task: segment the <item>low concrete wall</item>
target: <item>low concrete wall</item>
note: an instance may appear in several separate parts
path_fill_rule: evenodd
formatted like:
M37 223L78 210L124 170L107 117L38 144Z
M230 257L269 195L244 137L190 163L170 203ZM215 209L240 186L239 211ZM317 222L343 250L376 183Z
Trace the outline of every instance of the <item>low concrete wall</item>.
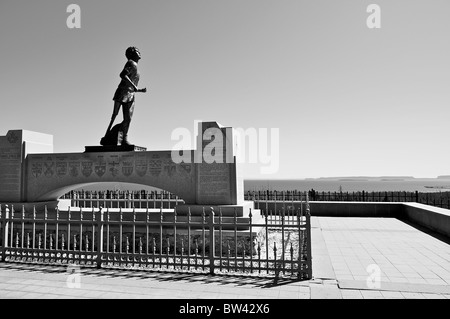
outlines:
M450 238L450 210L431 206L417 203L389 203L367 202L310 202L311 216L331 216L354 217L391 217L404 219L446 236Z
M318 216L341 217L388 217L404 219L429 229L450 238L450 210L417 203L387 202L340 202L310 201L311 216ZM293 205L296 209L300 207L300 202L296 201L292 202L279 202L269 201L267 202L261 202L256 206L263 210L267 209L279 213L284 208L287 212Z
M446 236L450 238L450 210L416 203L403 203L403 209L402 216L406 219L410 221Z
M359 202L324 202L319 201L310 203L311 216L329 216L352 217L400 217L402 209L402 203Z
M402 210L402 203L368 202L351 202L335 201L337 202L329 201L310 201L311 216L324 216L357 217L398 217ZM280 202L268 201L266 202L261 202L255 207L263 210L267 209L278 214L284 208L287 212L293 205L296 209L300 208L300 201L287 202Z

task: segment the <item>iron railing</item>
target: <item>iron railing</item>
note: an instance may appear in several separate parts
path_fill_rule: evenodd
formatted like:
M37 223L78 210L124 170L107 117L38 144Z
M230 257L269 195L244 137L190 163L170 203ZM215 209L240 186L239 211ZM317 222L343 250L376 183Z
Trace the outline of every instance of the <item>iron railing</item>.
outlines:
M90 207L117 208L168 208L170 209L185 202L177 196L167 191L121 191L117 190L113 191L99 191L79 190L69 192L62 196L61 199L70 199L73 207L92 208Z
M308 194L310 201L334 201L367 202L414 202L442 208L450 209L450 192L441 192L397 191L369 192L365 191L349 192L330 192L309 190ZM282 203L283 202L293 202L305 200L305 192L295 190L291 191L249 191L244 194L245 200L254 200L261 208L266 201Z
M72 191L64 195L61 199L71 199L72 206L88 208L94 207L115 208L173 208L185 202L175 195L165 191L92 191L80 190L78 191ZM401 191L388 191L378 192L358 191L352 192L326 191L319 191L311 190L307 192L311 201L336 201L379 202L415 202L443 208L450 209L450 192L441 191L437 192ZM306 192L297 190L278 191L274 191L247 191L244 195L245 200L252 200L256 202L272 201L275 202L306 201ZM265 205L259 205L261 209Z
M102 208L58 210L38 212L35 208L29 213L23 208L19 211L15 211L13 206L0 205L0 243L1 261L12 262L77 265L89 267L120 268L190 272L199 272L215 274L238 274L275 277L284 276L305 279L312 279L310 214L308 202L304 202L298 209L276 212L267 211L262 214L255 210L246 217L239 216L236 211L232 214L224 214L221 209L217 212L206 206L200 215L193 215L190 211L184 215L178 214L176 210L132 209L118 209Z

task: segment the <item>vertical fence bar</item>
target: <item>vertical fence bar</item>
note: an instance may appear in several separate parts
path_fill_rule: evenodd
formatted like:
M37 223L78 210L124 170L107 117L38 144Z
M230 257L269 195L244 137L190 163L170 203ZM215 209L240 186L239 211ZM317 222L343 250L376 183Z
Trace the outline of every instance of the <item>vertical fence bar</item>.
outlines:
M252 275L253 271L253 239L252 222L252 210L250 207L249 215L249 219L250 237L250 245L249 243L250 249L250 272ZM245 262L245 255L244 257L244 264Z
M206 224L205 209L203 206L202 211L202 259L201 257L202 263L202 270L204 270L205 262L205 238L205 229L207 225Z
M307 239L307 259L308 271L307 276L308 274L308 279L312 279L312 262L311 233L311 218L309 202L308 197L306 197L306 214L305 212L306 217L306 221Z
M275 277L278 277L279 276L277 264L277 251L276 242L274 242L274 249L273 247L274 258L273 265L275 273Z
M103 219L104 219L103 212L103 208L100 206L99 208L97 222L97 255L96 266L99 270L100 269L102 264L103 248L103 226L104 228Z
M269 209L268 208L268 202L269 198L268 200L269 194L268 192L269 191L265 192L265 197L264 195L265 199L265 212L267 213Z
M197 270L198 266L198 259L197 261L198 255L198 240L199 239L195 238L195 270Z
M214 224L214 218L215 214L213 208L211 208L210 216L209 235L210 235L209 242L210 247L209 252L210 266L209 264L210 270L210 275L214 275L215 261L215 243Z
M166 269L169 269L169 259L170 249L170 245L169 236L167 236L166 239L166 246L167 244L166 253Z
M48 214L47 207L45 204L44 209L44 250L47 250L47 222Z
M299 243L298 250L298 279L301 279L302 271L302 257L303 247L302 230L301 228L303 216L303 199L302 197L300 204L300 208L297 214L298 232Z
M121 206L119 209L119 263L123 262L122 261L122 255L123 249L122 251L123 241L123 233L122 235L123 227L122 223L123 221L123 214Z
M181 241L181 250L180 263L181 267L180 268L182 272L183 270L183 263L184 247L184 239L182 236Z
M146 217L145 222L146 220L146 239L145 243L146 249L146 254L148 257L149 253L149 212L148 207L147 205L146 212Z
M163 214L162 207L160 207L160 216L159 220L160 230L160 240L159 259L159 263L160 267L162 267L162 263L163 249L163 242L162 244L163 238Z
M2 215L2 261L4 262L6 258L6 250L8 246L8 228L9 224L8 220L9 216L9 210L8 205L5 205L5 209Z
M258 274L261 274L261 249L260 242L258 242L258 246L257 250L258 256Z
M293 250L293 246L291 241L290 246L290 275L293 276L294 272L294 265Z
M235 207L234 212L234 236L235 246L234 261L235 265L234 263L235 268L234 266L235 273L237 270L237 258L238 252L237 235L237 212Z
M9 247L14 247L14 242L13 238L14 232L14 205L11 205L10 216L9 215L10 219L9 217L10 223L9 221L10 227L10 236Z
M277 204L277 192L278 191L274 190L274 206L273 210L276 214Z
M152 241L152 253L153 251L152 260L152 268L156 267L155 266L156 250L156 240L153 236Z
M79 240L79 261L81 265L82 253L82 241L83 227L82 223L83 219L83 209L84 208L80 207L80 223ZM74 242L75 244L75 239Z
M133 217L132 234L132 246L133 262L135 257L134 255L136 254L135 246L136 240L136 212L133 204L133 212L132 210Z
M96 219L96 214L94 205L92 205L91 209L92 211L92 223L91 227L92 231L91 238L91 249L92 257L90 258L94 259L94 255L96 243L96 230L97 226ZM92 260L94 261L92 262L96 264L96 260ZM91 203L93 204L93 202Z
M267 276L269 273L269 253L268 236L269 232L268 231L268 223L269 211L266 211L265 220L265 235L266 259L266 268Z
M230 272L230 246L228 238L227 241L227 272Z
M25 208L23 204L22 206L21 223L21 247L23 250L24 246L24 242L25 224Z
M281 240L282 250L281 263L283 271L283 275L284 274L285 264L285 213L284 208L281 212L281 228L282 242Z
M223 248L223 237L222 230L223 232L222 221L222 210L219 206L219 220L218 218L219 224L219 263L220 261L219 268L220 266L219 270L222 271L222 266Z
M55 229L55 235L56 239L55 248L57 251L59 248L59 212L60 214L59 209L60 208L56 207L55 212L56 216Z
M187 235L188 243L188 253L187 257L188 269L189 271L191 268L191 225L190 227L191 219L191 214L190 207L188 207L187 223L188 231L188 237Z
M70 247L71 241L71 222L70 224L71 216L71 211L70 206L68 207L67 222L66 220L67 226L67 248L70 252L71 249ZM33 239L34 237L35 230L33 225L33 227ZM33 241L33 246L34 244L34 239ZM34 250L34 245L33 248ZM35 217L34 218L35 220ZM33 224L34 226L34 223ZM68 256L69 258L69 255Z
M173 255L174 265L174 269L176 269L175 265L176 263L177 245L177 225L176 227L177 221L177 211L175 207L174 210L174 245L174 250ZM170 197L170 192L169 194L169 199ZM169 204L169 208L170 210L170 206Z

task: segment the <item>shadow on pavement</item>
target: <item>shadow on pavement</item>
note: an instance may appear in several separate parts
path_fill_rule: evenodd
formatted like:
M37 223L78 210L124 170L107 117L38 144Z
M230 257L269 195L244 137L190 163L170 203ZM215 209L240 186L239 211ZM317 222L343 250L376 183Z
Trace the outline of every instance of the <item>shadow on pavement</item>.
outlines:
M243 287L250 286L260 288L269 288L281 286L298 282L306 282L308 281L288 278L284 278L262 277L238 275L218 274L213 275L202 273L193 273L157 270L122 269L106 268L96 269L98 268L82 267L79 270L82 275L86 276L104 278L141 279L152 279L163 282L185 282L209 284L213 283L221 285L230 285ZM17 271L30 272L62 274L68 273L68 265L64 265L54 264L50 265L27 263L8 263L0 262L0 269L9 269Z

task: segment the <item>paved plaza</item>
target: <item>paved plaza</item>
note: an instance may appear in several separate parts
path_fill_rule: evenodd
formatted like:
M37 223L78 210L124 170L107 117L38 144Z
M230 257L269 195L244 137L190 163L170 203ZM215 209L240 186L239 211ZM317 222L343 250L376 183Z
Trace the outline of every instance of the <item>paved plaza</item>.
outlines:
M81 269L79 285L71 288L67 285L69 274L65 267L0 263L0 298L40 298L55 299L78 298L150 298L171 299L175 298L190 299L338 299L357 298L361 299L386 298L390 299L395 298L407 299L416 298L450 299L450 246L446 240L427 233L398 219L388 218L312 217L313 279L308 281L279 280L256 278L185 273L144 272L123 270L91 269Z

